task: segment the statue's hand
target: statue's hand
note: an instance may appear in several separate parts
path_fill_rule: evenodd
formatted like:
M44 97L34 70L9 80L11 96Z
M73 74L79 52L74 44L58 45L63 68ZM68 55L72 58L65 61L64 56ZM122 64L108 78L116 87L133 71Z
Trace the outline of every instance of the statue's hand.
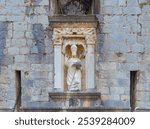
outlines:
M75 63L76 69L80 69L81 67L81 63L79 62L77 62Z

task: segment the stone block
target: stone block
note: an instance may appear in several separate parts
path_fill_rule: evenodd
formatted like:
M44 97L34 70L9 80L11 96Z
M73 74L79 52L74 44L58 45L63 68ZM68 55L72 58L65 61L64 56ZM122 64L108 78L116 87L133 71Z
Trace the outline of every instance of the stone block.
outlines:
M142 29L140 25L141 24L135 24L131 25L131 32L136 33L137 33L141 32L141 28Z
M150 105L150 102L148 101L137 101L136 103L136 107L139 109L146 109L144 110L149 109Z
M26 45L26 39L24 38L20 39L22 40L18 39L12 39L12 43L11 46L16 47L25 47Z
M123 87L110 87L110 94L113 95L117 95L124 94L125 88Z
M19 53L22 55L25 54L29 54L29 48L25 47L19 49Z
M135 14L136 15L141 14L141 10L140 7L127 7L123 8L123 13L126 14L132 15Z
M4 84L8 83L7 80L6 76L4 75L0 75L0 84Z
M124 9L121 7L113 7L112 14L119 15L117 14L122 14L124 12L122 10Z
M39 71L41 72L32 72L30 73L31 77L33 80L38 79L47 79L48 77L48 72L43 72Z
M32 31L34 39L36 43L36 45L38 49L38 53L44 53L45 51L45 40L44 42L45 37L44 33L44 29L42 24L34 24L33 27Z
M101 87L100 90L101 93L104 94L109 94L110 92L109 93L109 88L107 87Z
M126 39L127 43L129 44L133 44L137 42L137 35L133 34L127 34Z
M27 58L28 58L28 60L34 64L38 64L42 63L43 65L42 58L44 56L42 56L38 54L29 54Z
M27 30L27 23L23 22L14 22L13 25L13 30L16 31L23 31L23 32Z
M143 22L144 21L150 21L150 14L144 14L140 16L139 17L139 21Z
M54 81L54 73L53 72L49 72L48 75L48 79L52 84Z
M45 8L42 6L38 7L36 7L34 11L35 11L35 14L41 14L39 15L43 14L41 15L46 15L46 13L47 13Z
M49 0L43 0L39 2L39 5L49 5Z
M129 53L127 56L127 61L130 62L138 62L138 55L136 54Z
M26 56L22 55L19 55L15 56L15 62L18 63L25 63L26 59Z
M102 3L103 6L117 6L118 4L118 0L112 0L114 1L107 0L103 0Z
M6 21L6 16L4 15L0 15L0 22L3 21L1 22Z
M101 13L104 14L112 14L113 7L111 6L107 6L109 7L102 7L101 9Z
M135 63L125 63L121 65L119 69L121 70L125 70L134 71L139 70L139 64L134 62Z
M10 67L12 67L11 70L17 70L26 71L30 71L30 64L20 63L15 63L15 64ZM12 74L12 73L11 72L11 74Z
M149 92L143 92L145 91L141 92L137 92L136 95L136 100L139 101L150 101L150 96Z
M127 88L128 87L130 86L130 81L128 76L128 78L126 77L128 79L122 78L123 79L118 78L118 83L120 87L127 87L123 90L125 91Z
M130 101L130 96L128 95L121 95L121 100L124 101Z
M132 45L132 52L135 53L140 53L144 52L144 48L142 44L136 44Z
M127 24L131 25L132 23L132 25L137 24L137 19L139 18L135 15L136 16L128 15L127 18Z
M149 5L145 5L142 9L142 13L150 13L150 6Z
M25 33L21 31L13 31L13 38L16 39L24 39L25 37Z
M44 24L43 25L43 27L46 28L47 27L49 23L47 15L39 15L38 18L38 23Z
M26 32L25 35L25 37L29 39L33 39L33 36L31 32Z
M45 64L31 64L31 70L34 71L43 71L44 72L45 71L49 71L50 73L53 69L53 65Z
M8 48L8 54L11 55L18 55L19 53L19 48L17 47L10 47L12 48Z
M25 21L25 16L21 15L23 16L20 15L20 16L15 15L11 16L12 15L7 15L6 21L7 20L8 21L17 22L21 22Z
M37 46L35 46L31 48L31 54L38 54L38 50Z
M107 62L105 63L100 63L100 69L103 70L116 70L116 68L117 64L112 62L108 63Z
M119 0L118 3L119 6L121 6L125 7L127 3L126 4L126 0Z
M125 109L130 109L130 102L128 101L123 101L119 100L121 101L117 100L109 100L105 101L102 101L102 105L107 108L110 109L108 108L112 108L116 109L116 106L118 110L118 108Z
M138 0L127 0L127 6L132 7L139 7L139 5Z
M1 0L0 3L1 5L5 5L5 0Z

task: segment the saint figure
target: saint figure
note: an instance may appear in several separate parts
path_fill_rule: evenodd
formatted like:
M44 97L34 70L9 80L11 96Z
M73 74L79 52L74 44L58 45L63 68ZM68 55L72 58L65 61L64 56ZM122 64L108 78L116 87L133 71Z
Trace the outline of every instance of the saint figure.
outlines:
M78 57L77 59L77 46L75 45L71 45L71 52L72 54L70 58L67 58L65 62L66 62L67 70L67 80L68 90L71 91L79 91L81 88L81 61Z

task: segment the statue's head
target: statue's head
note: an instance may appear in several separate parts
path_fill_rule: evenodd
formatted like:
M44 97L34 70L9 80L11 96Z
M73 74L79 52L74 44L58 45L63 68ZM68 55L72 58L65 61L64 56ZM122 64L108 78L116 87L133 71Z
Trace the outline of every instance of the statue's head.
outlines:
M75 45L71 45L71 50L73 58L74 57L76 57L77 51L77 46Z

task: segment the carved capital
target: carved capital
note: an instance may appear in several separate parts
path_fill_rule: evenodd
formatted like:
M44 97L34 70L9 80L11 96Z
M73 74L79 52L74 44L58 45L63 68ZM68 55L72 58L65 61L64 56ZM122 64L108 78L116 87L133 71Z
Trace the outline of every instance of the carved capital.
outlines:
M86 35L86 41L87 45L94 45L96 42L96 35Z
M53 44L56 45L61 45L63 41L62 36L59 34L55 34L54 36L53 34L53 38L52 41L53 39Z

